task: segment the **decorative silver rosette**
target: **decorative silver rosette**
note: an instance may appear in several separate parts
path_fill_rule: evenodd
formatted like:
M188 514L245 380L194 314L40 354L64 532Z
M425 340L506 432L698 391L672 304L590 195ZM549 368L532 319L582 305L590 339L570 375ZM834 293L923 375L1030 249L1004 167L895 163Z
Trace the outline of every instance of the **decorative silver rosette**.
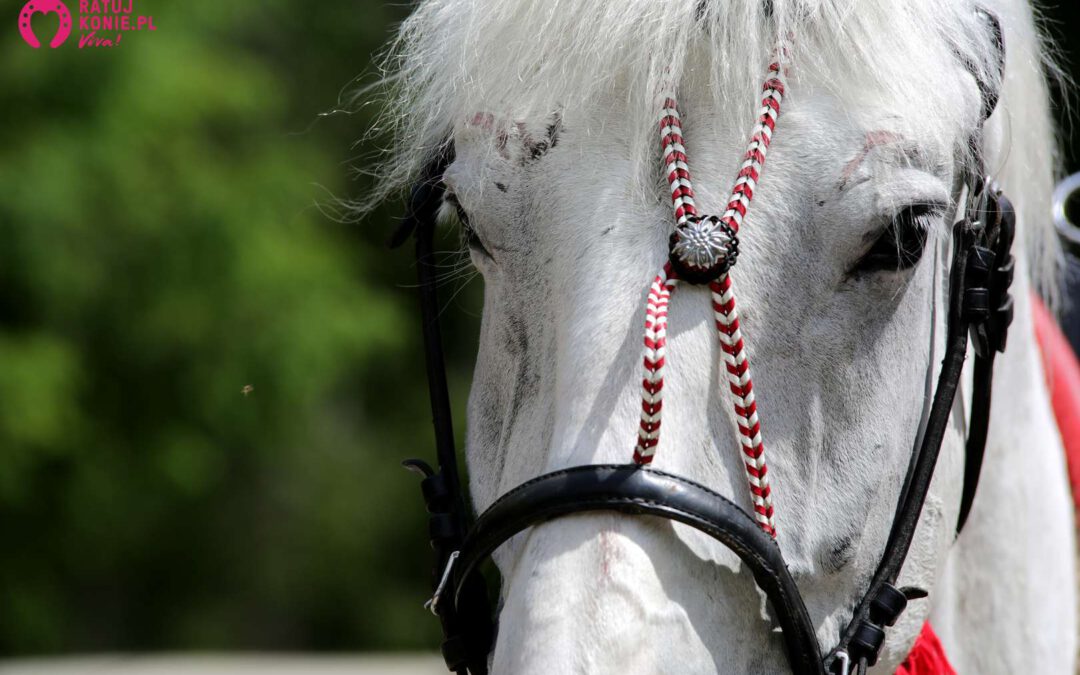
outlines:
M675 229L670 242L670 260L681 278L694 283L707 283L713 281L729 269L734 263L738 253L738 241L734 230L714 215L701 218L691 218Z

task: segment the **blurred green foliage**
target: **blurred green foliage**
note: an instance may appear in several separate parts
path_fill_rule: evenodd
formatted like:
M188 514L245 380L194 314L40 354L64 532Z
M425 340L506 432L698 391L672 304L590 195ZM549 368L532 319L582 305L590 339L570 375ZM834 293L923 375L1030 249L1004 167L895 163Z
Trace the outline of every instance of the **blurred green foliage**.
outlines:
M372 122L368 109L320 118L358 75L371 72L370 59L409 7L372 0L190 0L135 0L139 12L155 15L156 33L127 34L118 49L29 49L13 25L0 31L0 530L0 655L98 650L206 649L431 649L438 643L436 622L419 610L429 573L424 517L414 479L397 467L402 458L430 453L430 433L409 252L383 248L398 205L390 205L361 225L342 225L322 214L315 203L364 191L364 180L350 181L350 167L372 149L355 143ZM463 402L475 343L478 284L472 284L444 312L455 399ZM23 0L4 1L0 15L13 17ZM39 36L55 28L38 16Z
M117 49L77 49L75 37L60 49L30 50L12 27L0 39L0 393L0 654L110 649L319 649L432 648L438 627L420 611L428 572L424 516L414 480L397 462L430 446L410 254L384 250L395 205L361 225L341 225L314 206L364 188L350 179L349 161L371 149L352 146L371 122L370 113L316 117L336 106L339 90L370 69L369 60L408 8L371 1L202 0L182 3L136 0L137 11L154 15L158 32L127 34ZM457 350L457 394L465 391L470 346ZM476 317L449 311L461 320L455 330L466 343ZM36 16L37 34L51 34L50 17Z

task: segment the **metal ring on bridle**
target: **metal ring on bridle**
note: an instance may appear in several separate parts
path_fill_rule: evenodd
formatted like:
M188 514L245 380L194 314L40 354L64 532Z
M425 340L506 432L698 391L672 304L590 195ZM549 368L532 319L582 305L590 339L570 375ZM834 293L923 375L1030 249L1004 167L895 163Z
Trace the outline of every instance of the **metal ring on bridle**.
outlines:
M1068 212L1068 203L1073 196L1080 192L1080 172L1064 178L1055 188L1052 199L1053 220L1059 236L1068 249L1072 251L1080 251L1080 227L1070 220Z

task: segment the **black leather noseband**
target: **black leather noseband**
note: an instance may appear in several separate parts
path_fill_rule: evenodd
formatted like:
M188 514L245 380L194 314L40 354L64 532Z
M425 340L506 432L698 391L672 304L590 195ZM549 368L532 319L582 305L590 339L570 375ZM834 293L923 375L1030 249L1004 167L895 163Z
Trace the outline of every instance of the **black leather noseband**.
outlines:
M654 469L631 465L588 465L553 472L527 482L503 495L479 517L466 538L455 569L457 584L455 595L459 597L463 586L478 564L512 536L530 527L560 516L596 511L611 511L634 516L656 516L683 523L715 539L733 551L751 570L758 585L767 595L781 625L790 664L800 673L825 674L816 636L799 591L774 540L742 509L721 495L690 480Z

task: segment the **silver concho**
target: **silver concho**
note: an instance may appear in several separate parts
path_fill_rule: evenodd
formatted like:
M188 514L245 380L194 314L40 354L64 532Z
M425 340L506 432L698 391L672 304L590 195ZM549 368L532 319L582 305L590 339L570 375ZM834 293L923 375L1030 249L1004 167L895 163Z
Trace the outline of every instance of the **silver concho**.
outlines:
M672 235L670 245L670 260L681 278L694 283L707 283L716 279L730 268L734 263L738 253L738 241L734 230L715 216L708 216L701 218L691 218L677 228Z

